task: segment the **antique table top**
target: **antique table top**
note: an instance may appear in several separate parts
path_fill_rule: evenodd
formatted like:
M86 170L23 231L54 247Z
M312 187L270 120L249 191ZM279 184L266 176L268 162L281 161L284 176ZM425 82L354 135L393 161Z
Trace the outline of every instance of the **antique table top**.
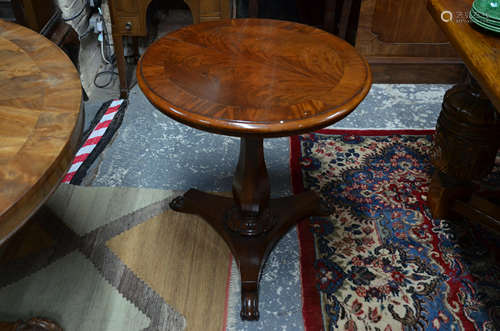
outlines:
M5 241L24 224L27 220L50 195L62 179L73 157L83 128L82 91L78 73L72 63L62 50L46 39L33 31L16 24L0 20L0 244Z
M194 25L172 32L151 45L143 55L137 67L138 82L145 95L156 108L177 121L210 132L243 137L278 137L310 132L334 123L348 115L368 93L372 82L370 69L364 58L349 44L324 31L296 23L259 19L237 19L209 22Z

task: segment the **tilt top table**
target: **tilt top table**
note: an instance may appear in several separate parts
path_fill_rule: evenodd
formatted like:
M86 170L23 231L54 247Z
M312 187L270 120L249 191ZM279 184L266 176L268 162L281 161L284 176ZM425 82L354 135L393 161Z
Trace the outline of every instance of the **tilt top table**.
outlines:
M290 22L256 19L235 19L200 23L172 32L151 45L142 56L136 68L139 86L153 105L166 115L189 126L213 133L241 137L240 155L233 182L233 198L219 197L193 189L172 202L171 207L177 211L201 215L224 239L232 251L240 269L242 292L242 319L258 319L258 284L263 265L274 244L296 222L308 215L330 215L332 207L321 203L321 199L312 191L284 198L270 199L270 184L264 159L263 138L288 136L311 132L337 122L352 112L368 93L372 80L371 72L365 59L348 43L319 29Z
M63 51L43 36L29 29L16 24L0 20L0 252L8 241L15 242L13 236L45 202L55 190L67 172L77 148L83 129L83 109L82 90L78 73L73 64ZM25 323L18 321L14 323L0 322L0 330L61 330L58 326L47 320L35 318Z

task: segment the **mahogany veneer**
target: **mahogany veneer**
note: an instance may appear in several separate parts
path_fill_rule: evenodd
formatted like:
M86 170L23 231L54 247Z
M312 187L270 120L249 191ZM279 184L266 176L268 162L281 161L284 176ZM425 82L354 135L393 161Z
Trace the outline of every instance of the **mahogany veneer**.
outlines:
M348 43L319 29L290 22L256 19L238 19L209 22L193 25L168 34L149 47L138 62L137 75L139 85L151 103L167 116L192 127L214 133L241 137L240 156L233 182L233 198L223 198L192 189L174 201L171 206L174 210L201 215L218 231L231 249L240 268L242 289L242 319L258 319L258 283L263 264L276 241L299 220L308 215L328 215L332 206L323 206L318 196L312 190L299 195L277 199L270 199L270 189L263 151L263 138L287 136L310 132L337 122L352 112L368 93L372 81L371 72L365 59Z
M6 241L48 197L63 177L74 154L83 128L82 93L79 76L73 64L62 50L40 35L19 25L0 20L0 188L0 244Z
M78 73L70 60L62 50L48 40L37 33L19 25L0 20L0 245L4 244L12 235L20 229L40 206L47 200L63 178L74 155L83 127L83 112L82 91ZM40 319L33 319L26 323L0 323L0 330L27 330L36 323L40 330L58 330L57 326L46 320Z

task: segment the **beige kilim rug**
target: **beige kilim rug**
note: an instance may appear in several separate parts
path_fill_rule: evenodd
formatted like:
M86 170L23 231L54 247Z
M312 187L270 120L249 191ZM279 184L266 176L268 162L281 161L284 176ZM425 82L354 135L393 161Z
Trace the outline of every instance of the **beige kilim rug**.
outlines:
M133 188L92 188L62 184L51 199L29 224L15 243L9 243L0 259L0 320L11 321L41 316L55 320L65 331L141 331L224 330L227 293L230 274L230 251L217 233L199 217L173 212L167 204L181 192Z

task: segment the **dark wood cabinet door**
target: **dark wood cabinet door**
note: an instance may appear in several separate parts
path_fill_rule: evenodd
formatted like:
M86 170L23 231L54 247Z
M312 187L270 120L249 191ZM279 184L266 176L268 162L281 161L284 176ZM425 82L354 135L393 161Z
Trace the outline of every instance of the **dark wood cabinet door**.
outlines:
M425 9L425 5L426 1L412 1L390 0L376 0L373 18L372 30L374 34L378 35L378 39L384 43L444 44L448 43L447 39L429 14Z
M374 83L458 83L462 78L464 70L464 65L451 45L427 11L426 6L427 0L362 0L356 43L356 48L366 57L372 68Z

